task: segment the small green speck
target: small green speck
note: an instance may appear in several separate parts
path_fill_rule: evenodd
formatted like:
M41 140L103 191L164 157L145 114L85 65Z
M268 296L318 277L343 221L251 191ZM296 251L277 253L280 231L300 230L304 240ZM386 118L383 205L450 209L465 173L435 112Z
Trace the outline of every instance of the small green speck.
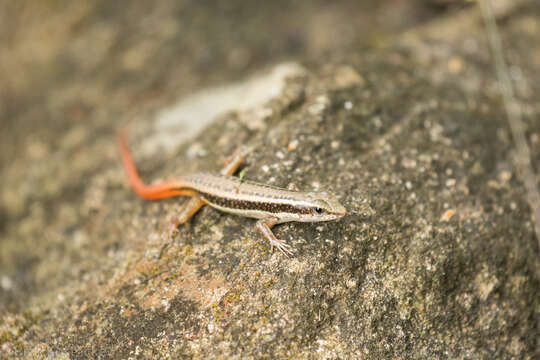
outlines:
M240 182L243 182L245 174L245 169L243 169L239 172L238 176L240 180Z

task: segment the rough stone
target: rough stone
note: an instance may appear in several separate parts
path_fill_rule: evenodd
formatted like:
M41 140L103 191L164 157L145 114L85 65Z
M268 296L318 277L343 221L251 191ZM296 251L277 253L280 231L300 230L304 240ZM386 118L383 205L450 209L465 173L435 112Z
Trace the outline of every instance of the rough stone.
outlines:
M6 92L0 92L1 120L11 135L1 134L0 239L0 358L324 358L463 358L534 358L538 351L540 310L539 251L523 186L513 165L513 146L499 94L487 43L477 12L469 8L398 35L360 40L355 38L357 17L346 5L321 12L304 7L286 14L310 29L305 38L292 35L299 25L265 24L249 1L243 5L256 19L247 18L239 25L249 36L242 45L225 37L208 39L205 34L220 34L232 25L202 5L186 2L185 9L166 1L152 7L146 2L119 8L115 2L97 2L93 5L71 6L53 14L31 29L46 30L72 40L66 50L42 38L43 49L28 47L51 72L24 78L16 61L31 42L26 32L17 33L12 59L3 59L4 68L13 69L5 78ZM135 151L147 139L161 136L156 129L161 111L197 87L211 91L216 83L255 79L273 69L262 66L278 62L278 57L257 60L265 50L296 57L303 71L286 80L276 95L247 109L233 102L204 132L163 152L155 151L137 159L143 178L153 181L192 171L211 171L240 145L251 146L242 175L247 179L285 187L292 181L302 189L320 188L334 191L349 211L341 221L315 224L293 223L275 226L275 234L292 245L296 254L289 258L271 250L254 229L254 221L205 208L173 234L169 226L184 200L142 201L129 189L119 160L112 130L130 118L130 142ZM535 1L521 2L501 15L503 39L524 113L534 164L539 164L540 72L540 6ZM257 27L289 34L288 42L272 44L270 32ZM126 35L118 24L130 25L143 14L146 21ZM267 50L254 44L265 33ZM299 42L305 46L300 54L290 49ZM174 45L167 51L155 41ZM187 33L187 20L196 28Z

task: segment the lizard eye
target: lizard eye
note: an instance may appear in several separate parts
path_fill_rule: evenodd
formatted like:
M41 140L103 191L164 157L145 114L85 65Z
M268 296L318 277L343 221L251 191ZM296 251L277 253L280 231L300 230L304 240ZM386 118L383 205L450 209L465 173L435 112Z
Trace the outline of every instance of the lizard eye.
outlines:
M323 214L323 209L318 207L314 209L316 213L320 215L321 214Z

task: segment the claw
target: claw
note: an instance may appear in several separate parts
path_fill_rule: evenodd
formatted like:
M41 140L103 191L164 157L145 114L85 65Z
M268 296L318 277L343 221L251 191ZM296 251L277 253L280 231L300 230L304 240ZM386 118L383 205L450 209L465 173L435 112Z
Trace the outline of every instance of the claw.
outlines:
M293 254L292 249L291 251L291 246L282 240L276 238L274 234L272 233L271 228L274 225L279 221L275 218L268 218L266 219L262 219L256 222L256 227L263 235L270 244L271 246L271 251L273 251L274 246L280 251L287 256L292 256Z
M279 239L275 239L271 244L272 251L273 250L274 244L278 250L288 257L293 255L292 247L290 245Z

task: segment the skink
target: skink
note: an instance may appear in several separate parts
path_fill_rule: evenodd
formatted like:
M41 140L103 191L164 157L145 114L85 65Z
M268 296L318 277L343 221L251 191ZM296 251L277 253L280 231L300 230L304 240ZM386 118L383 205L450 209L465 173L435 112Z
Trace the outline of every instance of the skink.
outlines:
M192 196L178 216L176 226L185 223L205 204L224 212L257 219L256 227L273 248L274 246L286 255L292 253L290 245L279 239L274 235L271 229L276 224L293 221L302 222L316 222L334 220L341 218L346 214L346 210L338 201L335 196L327 192L306 192L298 191L293 185L285 189L249 181L232 176L242 163L245 153L239 152L231 158L219 174L199 173L179 177L175 179L156 184L146 185L141 180L128 147L125 136L120 133L119 138L119 144L123 162L131 186L140 197L150 200L162 199L177 196Z

